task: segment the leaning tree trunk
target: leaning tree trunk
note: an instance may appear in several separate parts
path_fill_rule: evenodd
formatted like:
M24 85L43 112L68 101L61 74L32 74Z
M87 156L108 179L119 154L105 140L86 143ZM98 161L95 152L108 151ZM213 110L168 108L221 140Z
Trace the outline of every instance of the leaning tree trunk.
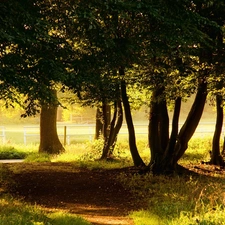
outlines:
M51 104L43 104L41 108L40 121L40 141L39 152L42 153L54 154L58 154L64 151L64 148L61 143L58 137L57 130L56 122L57 116L57 105Z
M128 130L129 140L129 144L130 150L135 167L136 166L145 166L145 165L139 154L136 143L136 139L134 127L132 118L130 106L126 90L126 82L122 79L121 82L121 93L125 116L127 124ZM122 77L124 77L125 73L123 68L120 68L119 72L121 76Z
M107 159L112 157L112 154L117 140L117 136L122 126L123 119L123 115L121 101L119 100L114 103L114 111L113 118L110 125L110 130L109 135L104 145L102 154L101 159Z
M199 84L197 93L194 102L186 120L181 129L178 135L176 145L174 151L173 156L171 159L171 163L170 167L175 168L179 159L181 158L188 147L188 143L191 138L193 135L198 125L202 115L204 108L207 96L207 84L206 80L203 78L199 80Z
M109 152L109 156L111 157L113 153L115 145L116 144L118 135L120 130L122 126L123 120L123 112L121 100L120 99L117 103L117 109L118 107L117 114L117 120L116 124L114 128L110 133L109 144L110 147Z
M220 153L220 139L222 130L223 122L223 110L222 101L223 103L222 97L221 95L217 95L216 98L216 102L217 116L216 121L215 130L213 138L212 149L211 154L211 158L209 163L215 165L224 165L224 161Z
M173 153L176 143L178 133L179 129L179 121L181 106L181 102L182 98L180 97L178 97L175 101L175 105L174 110L172 124L172 129L169 142L165 153L164 156L164 160L168 161L168 159L167 159L169 156L170 158Z

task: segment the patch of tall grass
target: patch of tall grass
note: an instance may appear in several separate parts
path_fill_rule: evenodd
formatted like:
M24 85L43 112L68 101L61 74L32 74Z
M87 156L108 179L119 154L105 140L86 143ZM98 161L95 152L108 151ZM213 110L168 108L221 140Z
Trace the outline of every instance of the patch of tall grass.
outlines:
M129 188L140 201L144 201L148 204L146 209L131 213L131 215L136 225L154 224L167 225L200 225L219 225L225 224L225 183L224 179L213 177L207 177L201 176L197 177L179 177L153 176L152 174L142 175L129 175L121 174L119 178L126 188Z
M38 163L45 162L51 162L51 156L49 154L45 153L31 153L25 158L24 162L40 162Z
M38 146L36 145L26 145L20 144L22 145L17 144L11 145L5 144L7 145L0 145L0 159L23 159L25 158L31 154L37 152Z
M212 137L210 136L206 136L202 137L194 137L190 140L188 144L188 148L183 156L180 161L181 164L198 163L202 161L209 161L210 155L209 151L210 152L212 148ZM221 145L222 147L222 142Z

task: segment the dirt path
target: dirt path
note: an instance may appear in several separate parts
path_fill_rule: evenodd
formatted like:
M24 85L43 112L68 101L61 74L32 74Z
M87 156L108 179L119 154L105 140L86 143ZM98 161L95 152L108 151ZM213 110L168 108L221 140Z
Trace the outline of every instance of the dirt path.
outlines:
M22 198L26 201L40 205L50 211L57 209L65 210L67 212L74 213L85 218L93 224L98 225L120 225L132 225L133 221L127 216L131 211L142 208L143 206L135 200L134 196L120 184L117 177L122 171L117 169L111 170L92 170L76 168L70 164L61 163L35 164L22 163L18 164L5 164L8 169L13 172L12 177L16 184L10 189L12 194Z

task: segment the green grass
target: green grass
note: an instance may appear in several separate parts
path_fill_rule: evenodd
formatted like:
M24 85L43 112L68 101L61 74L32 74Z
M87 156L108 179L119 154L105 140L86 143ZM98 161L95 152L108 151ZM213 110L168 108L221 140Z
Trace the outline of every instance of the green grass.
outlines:
M225 224L225 211L224 207L225 201L225 182L223 178L207 177L195 177L197 178L189 177L190 178L177 177L153 176L149 173L148 175L142 176L137 175L132 177L121 175L120 179L127 188L131 189L140 201L147 201L148 205L147 209L131 213L130 217L134 219L136 225L154 224L167 225L200 225L219 225Z
M8 196L1 196L0 201L0 225L55 225L90 225L90 223L79 217L75 215L67 213L60 212L50 213L46 213L40 208L26 204L25 203L14 199Z

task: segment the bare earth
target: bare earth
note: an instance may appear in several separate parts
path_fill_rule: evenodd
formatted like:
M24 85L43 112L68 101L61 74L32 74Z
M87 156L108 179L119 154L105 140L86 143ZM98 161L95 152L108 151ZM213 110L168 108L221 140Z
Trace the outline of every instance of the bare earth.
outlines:
M10 192L15 196L23 199L27 202L40 205L47 210L52 211L59 209L70 213L74 213L86 219L95 225L132 225L133 223L132 219L127 216L132 211L144 208L144 203L135 200L135 198L130 191L126 190L117 179L118 175L122 172L129 172L129 169L121 169L105 170L101 169L97 170L90 170L83 168L77 168L68 163L44 163L40 164L36 163L20 163L16 164L4 164L12 173L12 180L15 180L14 185L10 188Z

